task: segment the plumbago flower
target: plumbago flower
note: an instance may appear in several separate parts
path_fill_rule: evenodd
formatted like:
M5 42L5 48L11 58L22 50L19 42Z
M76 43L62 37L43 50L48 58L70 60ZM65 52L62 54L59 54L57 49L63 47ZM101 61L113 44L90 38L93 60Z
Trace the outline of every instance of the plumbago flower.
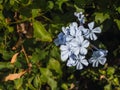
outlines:
M93 40L96 40L97 39L97 35L96 37L95 33L101 33L101 31L100 27L97 27L93 29L94 25L94 22L90 22L92 23L88 23L88 25L89 29L85 29L84 28L83 33L85 37L85 38Z
M92 56L89 60L89 63L92 63L93 68L94 67L98 67L99 62L100 64L103 65L104 65L106 61L106 57L105 56L107 55L108 51L106 50L99 49L98 51L94 51Z
M97 47L96 47L90 43L90 40L95 40L93 41L97 40L96 32L97 33L101 33L101 29L98 27L94 28L94 22L92 22L88 23L88 28L85 28L84 25L85 22L83 13L81 12L79 13L75 12L74 14L78 19L80 23L79 24L81 25L79 25L75 22L71 23L70 25L66 27L62 27L62 33L61 31L58 35L58 38L54 40L54 43L58 46L60 46L61 55L61 59L62 61L66 61L67 62L67 66L70 67L71 67L75 66L77 70L79 70L83 69L84 66L89 66L87 65L92 64L93 67L98 67L98 64L104 65L106 61L106 57L104 56L106 56L108 51L107 50L97 49ZM93 53L91 58L87 60L86 58L87 58L88 49L92 50L93 51ZM94 52L92 48L93 48L97 51L95 51Z
M88 62L85 58L85 56L83 56L79 54L80 55L73 57L75 58L70 58L67 63L67 66L71 67L72 66L76 66L76 69L80 70L83 69L83 65L86 66L88 66L89 63Z

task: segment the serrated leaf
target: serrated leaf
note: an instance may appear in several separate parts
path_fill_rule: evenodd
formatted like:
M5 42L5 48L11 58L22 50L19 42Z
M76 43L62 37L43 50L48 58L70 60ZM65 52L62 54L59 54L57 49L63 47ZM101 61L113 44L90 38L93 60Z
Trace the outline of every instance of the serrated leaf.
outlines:
M120 31L120 20L116 19L113 21L115 21Z
M41 40L42 41L44 41L51 42L52 40L50 33L46 31L45 27L43 26L41 22L37 21L34 21L33 23L34 33L34 37Z
M94 14L95 16L95 20L98 24L98 22L102 23L103 22L107 19L110 18L108 14L106 13L107 14L101 13L96 13Z
M61 71L60 63L56 60L53 58L52 57L49 61L48 68L54 70L56 70L54 71L60 75L62 74L62 69Z

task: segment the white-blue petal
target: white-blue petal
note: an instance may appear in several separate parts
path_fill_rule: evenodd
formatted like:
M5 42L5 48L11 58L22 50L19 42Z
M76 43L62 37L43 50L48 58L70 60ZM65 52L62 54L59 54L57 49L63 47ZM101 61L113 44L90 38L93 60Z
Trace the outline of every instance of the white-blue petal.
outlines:
M75 60L74 61L71 57L67 62L67 66L72 67L70 66L75 66L76 65Z
M101 33L101 28L99 27L97 27L93 29L92 32L97 33Z
M99 59L99 63L103 65L105 64L106 60L107 59L103 57Z
M88 42L90 41L87 40L83 41L82 46L84 47L88 47L90 43Z
M88 22L88 26L90 30L92 30L94 26L94 22L90 22L89 24Z
M82 59L84 60L80 60L82 61L80 62L86 66L88 66L88 61L86 59Z
M69 55L70 54L66 51L62 52L61 53L61 59L62 61L66 61L68 59Z

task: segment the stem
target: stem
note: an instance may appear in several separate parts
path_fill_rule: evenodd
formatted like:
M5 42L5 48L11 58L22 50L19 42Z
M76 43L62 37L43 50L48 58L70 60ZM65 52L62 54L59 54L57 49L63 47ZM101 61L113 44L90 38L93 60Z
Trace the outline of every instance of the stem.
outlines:
M91 47L97 50L99 50L97 47L92 44L90 44Z
M29 67L29 60L25 50L22 44L22 50L21 50L24 54L28 65Z

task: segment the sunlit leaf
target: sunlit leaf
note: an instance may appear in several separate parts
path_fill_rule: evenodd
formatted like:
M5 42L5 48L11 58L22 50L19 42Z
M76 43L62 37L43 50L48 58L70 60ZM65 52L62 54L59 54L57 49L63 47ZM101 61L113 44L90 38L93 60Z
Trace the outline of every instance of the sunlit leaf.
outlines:
M61 11L62 9L62 4L68 1L69 0L57 0L56 3L58 6Z
M48 1L47 4L48 4L47 8L50 9L52 9L54 7L54 3L52 1Z
M57 83L54 79L50 78L48 78L48 83L47 81L48 84L51 88L51 90L57 90Z
M108 75L113 75L115 72L115 68L111 67L108 67L107 72Z
M32 9L32 17L34 18L40 15L40 11L42 10L39 9Z
M95 21L98 22L102 23L104 20L105 22L105 20L110 18L109 14L105 13L107 14L101 13L96 13L98 12L94 13L95 17Z
M116 9L120 14L120 7L119 7L117 8Z
M34 37L41 40L42 41L46 41L51 42L52 40L50 33L46 31L45 26L44 28L43 24L40 23L42 22L36 21L33 22L34 32Z
M112 90L111 84L109 84L105 86L104 89L105 90Z
M14 66L9 62L0 62L0 71L2 69L6 69L4 68L8 69L12 69Z
M37 74L34 79L33 82L34 86L37 88L41 86L41 83L40 76L41 75Z
M49 61L48 68L54 70L55 70L55 72L61 75L62 75L62 72L61 67L59 62L53 58L52 57Z
M120 31L120 20L116 19L113 20L116 22L116 23Z
M15 79L14 81L15 87L15 89L20 89L21 85L22 87L23 82L23 78L18 78L20 79Z

